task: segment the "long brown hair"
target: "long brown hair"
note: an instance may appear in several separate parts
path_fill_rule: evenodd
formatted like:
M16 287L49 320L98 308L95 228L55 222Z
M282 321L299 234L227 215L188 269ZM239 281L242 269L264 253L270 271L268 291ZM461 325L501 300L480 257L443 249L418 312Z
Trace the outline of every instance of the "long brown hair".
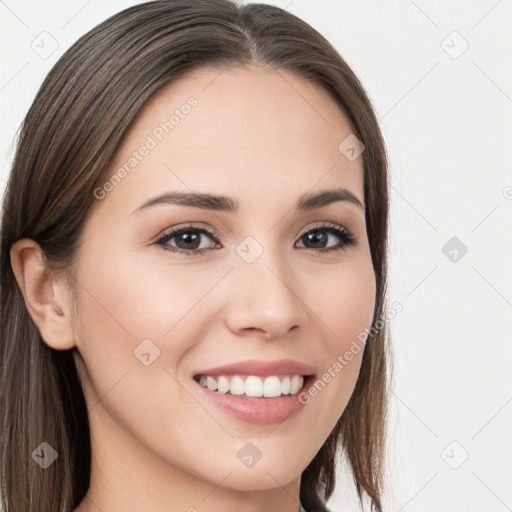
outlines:
M384 317L387 255L388 203L387 156L373 107L357 77L330 43L306 23L283 9L263 4L239 6L227 0L166 0L144 3L119 12L80 38L58 61L44 81L20 129L15 156L4 199L1 227L0 284L1 289L0 374L0 502L4 512L69 512L79 505L89 487L91 454L87 408L71 350L57 351L45 344L26 307L10 263L10 247L21 238L31 238L39 244L51 268L68 270L76 257L84 222L95 199L93 191L101 184L125 132L148 99L163 86L202 66L246 65L254 62L291 72L325 88L350 121L354 133L364 144L364 190L367 230L377 286L373 324L379 319L380 327L372 329L363 354L361 370L351 399L328 439L302 474L299 498L308 512L327 511L326 502L334 490L336 462L343 452L349 461L361 506L368 497L373 510L381 510L385 445L389 351ZM57 451L58 459L45 470L35 463L30 454L44 441Z

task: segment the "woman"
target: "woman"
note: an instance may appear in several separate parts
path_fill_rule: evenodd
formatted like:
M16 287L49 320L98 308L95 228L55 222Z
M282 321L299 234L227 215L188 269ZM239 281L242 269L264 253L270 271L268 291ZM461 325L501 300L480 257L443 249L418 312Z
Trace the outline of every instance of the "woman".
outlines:
M1 492L4 511L221 511L324 511L335 486L335 464L344 452L350 464L361 504L368 498L373 510L381 510L387 390L385 300L388 205L386 152L376 119L361 83L332 46L310 26L282 9L261 4L239 6L225 0L167 0L136 5L106 20L75 43L48 74L23 124L4 200L1 254Z

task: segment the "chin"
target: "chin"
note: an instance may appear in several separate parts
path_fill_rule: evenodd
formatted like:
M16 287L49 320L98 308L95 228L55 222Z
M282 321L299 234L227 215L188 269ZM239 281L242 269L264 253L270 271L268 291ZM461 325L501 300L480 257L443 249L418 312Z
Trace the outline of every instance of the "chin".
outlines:
M251 468L235 468L232 472L222 483L223 488L239 491L263 491L285 486L296 479L301 479L302 468L279 467L271 464L259 467L259 463ZM215 474L212 481L218 485L218 474Z

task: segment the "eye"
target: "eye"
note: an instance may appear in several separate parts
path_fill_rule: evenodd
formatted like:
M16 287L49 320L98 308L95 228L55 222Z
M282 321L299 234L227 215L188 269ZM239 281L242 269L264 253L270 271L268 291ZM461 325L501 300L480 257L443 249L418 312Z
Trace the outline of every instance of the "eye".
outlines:
M203 254L205 249L200 247L201 245L201 238L206 235L212 239L215 245L219 244L217 234L205 228L189 225L171 231L165 234L155 242L158 244L164 246L164 248L173 252L182 253L186 254L190 256L197 254ZM169 244L172 239L176 239L176 246Z
M178 253L182 253L188 256L203 255L206 249L220 247L219 234L206 228L192 225L187 225L170 231L160 237L155 243L162 246L167 250ZM332 224L316 226L300 235L299 242L303 242L303 247L322 253L340 250L345 250L349 247L355 245L357 237L355 236L345 228ZM326 245L331 237L338 238L338 244L332 247ZM201 238L209 237L214 242L202 246Z
M299 241L303 241L309 245L309 247L305 247L315 249L319 252L327 252L341 250L345 250L349 247L355 245L357 237L345 228L332 224L315 226L313 229L310 229L300 236ZM329 239L329 235L333 236L339 239L340 241L335 247L325 247Z

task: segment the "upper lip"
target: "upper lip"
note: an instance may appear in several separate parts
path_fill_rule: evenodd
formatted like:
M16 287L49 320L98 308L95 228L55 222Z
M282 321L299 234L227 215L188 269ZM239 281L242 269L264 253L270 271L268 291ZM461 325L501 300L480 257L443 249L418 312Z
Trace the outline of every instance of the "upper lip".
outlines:
M202 370L195 373L194 376L203 375L234 375L238 374L249 375L257 375L266 376L283 374L314 375L315 368L307 364L290 359L284 359L269 361L252 359L228 364Z

